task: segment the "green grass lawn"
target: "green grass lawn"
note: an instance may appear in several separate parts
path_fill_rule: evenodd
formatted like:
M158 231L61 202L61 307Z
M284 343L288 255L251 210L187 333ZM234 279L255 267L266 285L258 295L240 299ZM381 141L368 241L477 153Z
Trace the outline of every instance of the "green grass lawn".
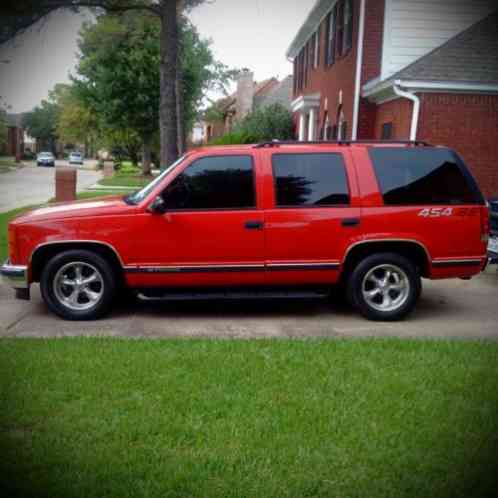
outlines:
M252 497L423 498L495 497L498 489L498 343L487 343L385 340L345 341L130 341L107 339L66 339L58 340L0 340L0 442L2 446L0 480L6 497L155 497L244 498Z
M15 162L15 158L11 157L6 157L2 156L1 158L0 156L0 173L4 173L12 170L18 167L16 163Z
M141 188L148 184L151 181L152 177L143 177L141 169L129 163L123 163L119 171L116 171L112 177L101 179L98 183L103 186L113 186L132 187Z

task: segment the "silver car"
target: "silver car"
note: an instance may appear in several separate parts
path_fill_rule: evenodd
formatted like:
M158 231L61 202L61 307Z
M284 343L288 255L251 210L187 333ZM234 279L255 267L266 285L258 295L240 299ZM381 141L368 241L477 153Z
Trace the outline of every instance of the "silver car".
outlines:
M37 155L37 166L49 166L54 167L55 165L55 159L54 155L50 152L42 152Z

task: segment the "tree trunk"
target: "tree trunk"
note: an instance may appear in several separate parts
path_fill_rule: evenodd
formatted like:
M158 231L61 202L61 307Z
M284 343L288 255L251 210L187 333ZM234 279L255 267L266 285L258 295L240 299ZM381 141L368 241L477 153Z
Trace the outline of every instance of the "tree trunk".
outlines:
M177 116L178 150L180 155L183 155L186 150L186 138L184 126L184 114L183 109L184 102L182 89L181 76L181 70L179 66L177 69L177 80L175 85L177 98Z
M145 139L144 137L143 149L142 168L142 172L143 176L147 176L151 175L151 141L150 137L146 137Z
M159 114L160 116L160 130L161 144L160 163L161 169L165 168L178 159L178 129L177 106L176 84L177 78L177 60L179 36L178 26L177 7L178 0L161 0L160 6L161 12L161 37L160 41L161 49L160 76L161 94Z

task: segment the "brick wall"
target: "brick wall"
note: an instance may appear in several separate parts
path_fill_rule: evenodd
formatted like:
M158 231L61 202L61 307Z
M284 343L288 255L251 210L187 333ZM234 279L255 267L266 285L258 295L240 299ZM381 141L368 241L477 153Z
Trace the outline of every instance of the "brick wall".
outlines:
M407 140L409 139L413 105L412 102L407 99L400 98L378 105L375 114L374 134L372 138L376 139L380 139L382 135L382 128L385 123L393 123L393 132L392 139Z
M385 0L367 0L365 8L365 32L363 54L362 77L362 85L375 78L380 76L381 71L382 51L384 23L385 5Z
M339 94L342 90L342 109L348 125L348 139L351 135L354 95L355 73L356 69L360 0L353 0L353 45L350 51L344 56L337 56L334 64L328 68L325 64L326 42L327 29L325 20L321 24L320 49L320 60L318 68L310 70L308 83L306 87L294 94L294 98L303 95L310 95L320 93L321 99L319 118L319 130L324 125L326 113L328 113L330 125L336 124L337 112L339 104ZM364 56L365 66L361 77L366 81L380 74L382 45L382 38L385 0L369 0L366 4L366 23L364 45ZM372 127L374 116L370 115L363 131L368 134L368 126ZM365 109L373 109L365 102Z
M421 113L418 134L418 138L434 144L446 145L454 149L462 156L476 178L485 196L498 196L498 95L446 94L426 94L422 95Z

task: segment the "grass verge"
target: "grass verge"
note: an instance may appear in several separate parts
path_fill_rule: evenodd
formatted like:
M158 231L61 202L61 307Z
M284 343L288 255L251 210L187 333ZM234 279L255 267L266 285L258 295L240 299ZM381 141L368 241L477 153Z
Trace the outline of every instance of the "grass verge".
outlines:
M414 497L496 497L498 446L498 344L488 343L382 340L348 341L126 341L106 339L64 339L60 340L0 340L0 379L2 406L0 411L1 481L5 496L104 497L336 497L401 498Z
M6 157L0 157L0 174L8 172L13 170L17 168L17 166L14 158Z
M111 178L104 178L99 181L98 184L104 186L113 186L132 187L141 188L148 184L152 179L152 177L144 177L140 168L134 166L129 163L123 163L118 171L117 170Z

